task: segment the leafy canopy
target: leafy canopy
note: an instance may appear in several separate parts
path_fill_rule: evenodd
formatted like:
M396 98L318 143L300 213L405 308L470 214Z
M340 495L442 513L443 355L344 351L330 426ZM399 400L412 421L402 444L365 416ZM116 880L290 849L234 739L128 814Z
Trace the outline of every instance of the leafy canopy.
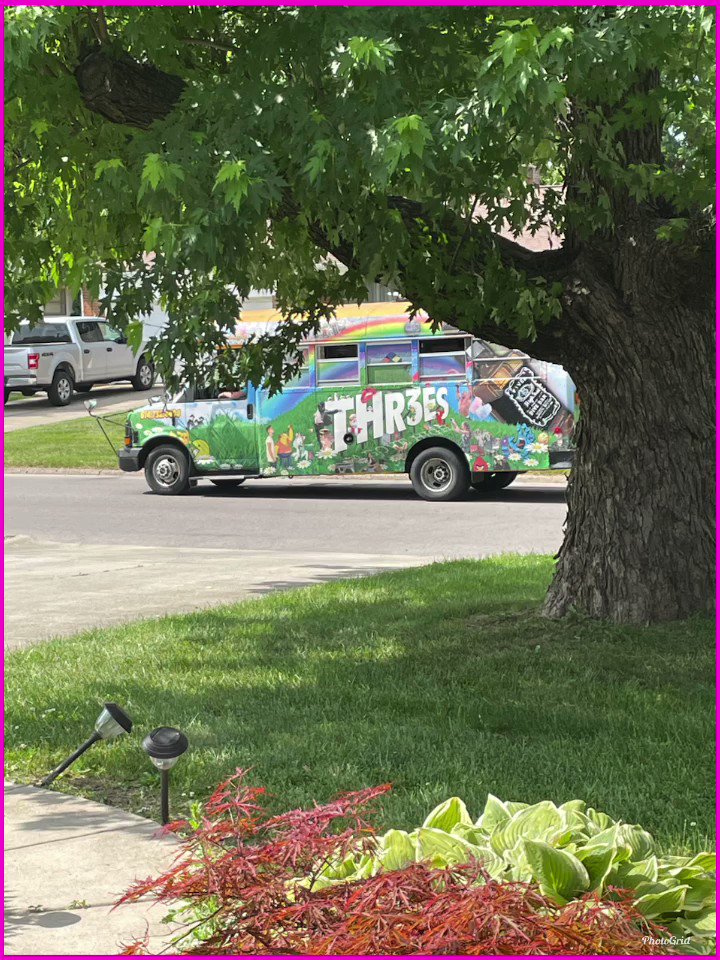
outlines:
M711 205L713 186L713 13L705 8L345 8L96 8L23 7L6 10L6 323L39 316L55 285L105 287L113 318L139 339L137 317L159 299L173 321L155 351L161 367L193 367L199 351L221 342L238 315L238 300L254 288L274 288L285 316L307 312L311 323L341 302L365 299L367 280L381 280L436 316L477 332L485 328L523 346L560 316L563 284L499 233L516 236L549 222L576 247L594 237L613 237L620 195L652 213L664 241L683 243L687 224ZM176 105L142 128L128 116L105 118L79 86L75 68L99 50L106 57L153 64L162 74L137 96L151 110L164 73L185 81ZM662 125L663 156L635 163L626 153L627 135L649 125ZM556 188L538 191L527 180L531 164Z

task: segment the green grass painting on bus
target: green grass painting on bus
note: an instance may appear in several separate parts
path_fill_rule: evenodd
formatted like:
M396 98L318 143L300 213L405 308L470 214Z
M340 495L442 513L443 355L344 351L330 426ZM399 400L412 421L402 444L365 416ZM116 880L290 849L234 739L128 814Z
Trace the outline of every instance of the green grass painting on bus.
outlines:
M313 473L404 472L408 452L417 442L431 438L445 439L457 444L466 456L471 470L475 472L510 470L548 469L551 465L551 452L569 451L571 418L567 416L564 426L534 427L525 422L507 423L493 418L488 410L482 418L473 416L466 410L471 392L465 384L437 384L377 390L373 388L320 389L299 399L297 390L260 400L258 429L262 472L267 475L284 472Z

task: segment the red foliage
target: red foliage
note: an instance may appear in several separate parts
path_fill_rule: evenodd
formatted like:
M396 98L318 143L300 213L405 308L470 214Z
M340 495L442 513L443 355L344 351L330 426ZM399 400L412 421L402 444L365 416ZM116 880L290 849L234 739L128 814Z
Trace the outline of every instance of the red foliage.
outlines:
M183 850L172 869L161 877L136 884L120 903L133 901L148 895L163 903L189 902L202 910L190 933L201 927L202 941L193 935L177 947L185 954L226 955L242 954L359 955L558 955L649 954L658 950L643 942L643 936L659 936L626 900L601 903L590 896L561 908L551 903L529 884L491 882L478 862L442 871L419 862L363 880L312 889L320 867L343 859L351 849L372 852L375 836L360 815L361 809L390 788L384 786L345 795L332 803L268 818L257 801L264 791L246 786L240 771L219 787L205 807L202 825L183 841ZM144 952L137 942L124 950L126 955ZM179 821L170 829L184 831L189 824ZM210 924L198 918L212 916Z

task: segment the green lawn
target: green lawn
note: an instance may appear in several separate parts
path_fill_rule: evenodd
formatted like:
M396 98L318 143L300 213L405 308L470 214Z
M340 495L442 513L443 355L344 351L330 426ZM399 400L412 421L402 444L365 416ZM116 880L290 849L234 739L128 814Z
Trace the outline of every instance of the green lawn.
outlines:
M26 428L10 432L5 434L5 465L14 467L78 468L118 469L117 455L112 451L97 422L86 414L75 419L47 425ZM125 411L109 415L115 423L102 422L116 447L123 445Z
M181 814L192 797L202 798L237 766L253 767L252 781L269 787L275 810L326 799L341 791L392 780L396 789L385 802L379 824L416 825L439 800L456 793L479 815L486 793L523 801L584 799L613 817L643 823L667 849L696 849L710 845L713 821L714 645L711 623L704 619L647 628L623 628L576 619L557 625L534 614L552 571L547 557L506 557L481 561L461 561L282 593L215 610L91 632L6 656L6 773L12 780L31 781L57 763L89 734L100 701L113 698L128 709L137 724L132 736L94 747L57 786L157 817L157 778L139 746L143 735L159 724L177 725L187 732L192 748L172 772L174 813Z

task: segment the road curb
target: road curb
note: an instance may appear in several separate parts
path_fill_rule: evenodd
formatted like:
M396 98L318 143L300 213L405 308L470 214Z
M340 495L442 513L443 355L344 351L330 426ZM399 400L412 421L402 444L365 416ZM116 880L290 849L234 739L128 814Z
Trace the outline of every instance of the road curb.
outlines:
M48 475L77 476L100 476L119 477L128 476L121 471L113 469L45 467L22 467L6 466L4 472L9 475Z

